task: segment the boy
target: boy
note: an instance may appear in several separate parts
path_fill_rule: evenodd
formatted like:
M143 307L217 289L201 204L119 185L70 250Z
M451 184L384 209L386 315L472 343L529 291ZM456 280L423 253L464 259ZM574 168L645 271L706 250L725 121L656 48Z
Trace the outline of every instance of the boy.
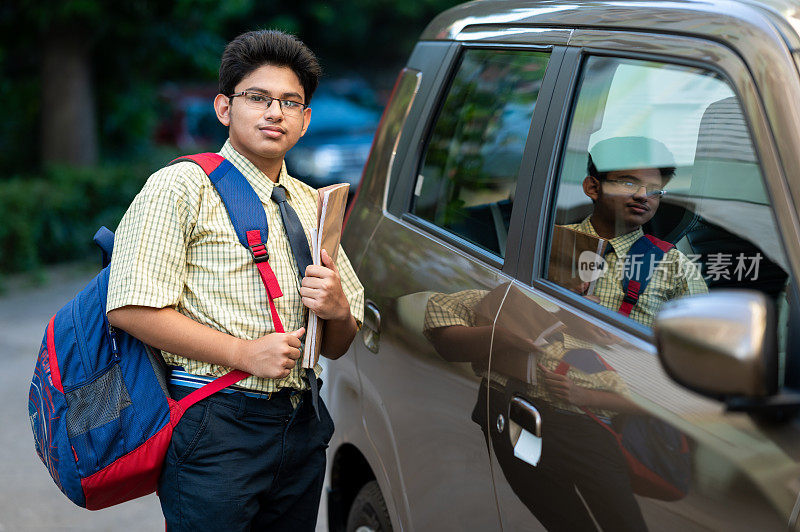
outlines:
M645 137L616 137L601 141L594 145L588 158L587 175L583 182L583 191L593 202L593 213L581 222L568 227L606 239L609 245L604 258L607 264L604 275L597 280L592 298L604 306L616 310L621 308L626 295L622 283L622 270L626 257L635 243L645 235L641 227L652 219L659 206L664 187L675 174L674 157L662 143ZM698 268L682 253L672 246L652 269L645 265L642 256L630 257L635 267L647 268L648 284L628 312L631 318L650 327L658 310L665 301L686 295L706 293L707 288Z
M299 273L288 235L299 224L284 223L281 209L294 211L307 243L316 219L316 191L287 175L283 158L309 127L311 111L309 104L321 72L314 54L298 38L276 31L258 31L242 34L227 45L222 57L219 76L219 93L213 102L218 119L229 129L229 138L219 153L241 171L260 198L270 226L266 250L284 296L274 300L286 333L275 333L264 286L250 252L239 242L222 201L203 170L192 162L180 162L155 172L133 202L117 230L108 295L108 321L161 351L171 370L169 388L175 400L235 368L253 375L190 408L175 429L160 481L159 495L169 530L314 530L325 469L325 451L334 425L323 403L319 401L319 420L315 414L306 373L299 365L307 307L325 321L323 354L334 360L346 352L363 317L363 289L342 249L335 264L324 250L321 267L313 265Z

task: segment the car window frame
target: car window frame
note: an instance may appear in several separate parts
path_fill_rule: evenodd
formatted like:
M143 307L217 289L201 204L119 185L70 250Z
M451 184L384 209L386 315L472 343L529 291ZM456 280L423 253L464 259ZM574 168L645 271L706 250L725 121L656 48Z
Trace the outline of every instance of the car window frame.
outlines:
M521 258L516 278L524 284L555 297L560 302L619 330L654 344L653 329L590 301L544 278L557 199L561 167L574 109L579 95L581 76L588 58L596 56L649 61L704 69L718 74L731 89L740 105L749 131L771 207L773 218L784 252L788 254L790 249L786 244L786 232L776 211L775 192L776 184L783 182L782 167L764 163L765 159L776 158L776 147L752 74L734 51L722 44L695 37L585 29L577 30L568 48L545 124L552 132L548 143L540 148L541 157L536 161L535 174L526 212L531 214L525 220L521 249L533 249L533 253L529 253ZM727 56L735 56L736 62L728 61L727 69L703 59L713 56L723 48ZM667 53L630 51L645 44L654 50L666 50L670 41L681 44L678 50ZM742 95L743 90L753 92L747 96L761 110L757 117L752 116L752 109L748 109ZM754 119L764 128L756 134ZM736 72L730 72L731 65L736 67Z
M418 148L407 153L401 176L414 175L413 179L405 179L404 185L398 184L391 199L389 211L402 222L422 231L426 234L460 250L509 276L515 276L518 266L520 240L528 202L522 199L529 196L534 164L537 156L552 95L566 47L547 43L523 44L484 43L476 42L456 42L457 52L452 57L445 76L441 77L433 105L427 119L421 120L411 144ZM532 52L546 52L550 55L525 143L515 188L515 200L511 216L505 258L484 249L457 234L411 213L414 189L427 152L427 148L443 107L459 69L463 54L473 49L486 50Z

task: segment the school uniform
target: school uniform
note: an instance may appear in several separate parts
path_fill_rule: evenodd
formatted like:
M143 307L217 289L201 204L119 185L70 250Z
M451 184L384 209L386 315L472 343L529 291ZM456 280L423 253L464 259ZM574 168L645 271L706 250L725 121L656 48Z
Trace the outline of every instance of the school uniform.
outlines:
M284 379L267 379L251 376L190 408L176 428L161 477L159 493L169 530L246 530L254 528L309 530L314 528L325 467L325 449L333 431L333 422L321 400L319 421L312 408L306 374L299 362ZM239 338L255 339L276 331L269 310L267 293L249 251L240 244L223 202L206 174L193 162L180 162L155 172L133 201L117 230L109 284L107 311L131 305L159 308L170 307L202 324ZM288 203L296 212L310 244L310 230L316 226L317 191L288 175L284 164L275 183L227 142L219 152L243 174L260 198L269 226L267 245L269 261L284 295L273 302L286 332L305 326L308 314L299 293L301 279L276 201L272 200L273 187L283 186ZM171 369L170 390L176 399L233 369L162 351L163 358ZM340 248L336 262L345 296L359 327L363 319L364 292L344 251ZM321 366L315 366L315 375L320 376Z

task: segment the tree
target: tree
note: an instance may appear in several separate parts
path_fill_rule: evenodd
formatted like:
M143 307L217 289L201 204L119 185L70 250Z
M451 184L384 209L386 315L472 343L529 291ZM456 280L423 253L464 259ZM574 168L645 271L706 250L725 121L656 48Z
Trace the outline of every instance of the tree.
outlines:
M37 162L91 165L110 153L132 153L148 141L157 119L165 113L155 104L158 87L166 81L215 81L220 56L226 42L243 31L260 28L274 28L295 33L319 54L327 75L359 71L377 86L388 89L423 28L438 12L456 4L459 0L313 0L284 4L250 0L134 0L113 3L106 0L13 0L0 3L0 97L13 104L0 122L0 167L28 169Z
M131 100L154 95L152 88L160 76L177 72L197 76L197 72L214 73L224 42L221 36L225 24L252 11L252 0L193 0L110 2L102 0L22 0L18 10L5 20L3 25L31 28L31 32L21 35L27 50L37 53L40 67L39 143L42 163L65 163L76 166L97 164L99 150L98 131L105 142L125 141L127 136L143 134L142 123L152 117L152 101L126 105ZM103 124L96 124L99 106Z

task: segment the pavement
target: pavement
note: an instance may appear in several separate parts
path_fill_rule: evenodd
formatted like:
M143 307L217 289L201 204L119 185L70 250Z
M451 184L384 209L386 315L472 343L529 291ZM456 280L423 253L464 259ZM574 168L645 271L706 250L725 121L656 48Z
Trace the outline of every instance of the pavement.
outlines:
M46 326L51 316L80 290L97 272L95 265L68 265L48 269L44 281L34 285L29 278L23 277L4 280L5 292L0 295L0 408L0 532L77 530L84 531L153 531L165 529L157 496L151 495L100 511L92 512L75 505L57 488L36 454L27 413L27 397L34 365ZM317 530L327 529L324 520L319 520Z
M89 281L97 271L86 265L70 265L48 269L43 285L33 286L29 278L22 277L4 281L7 290L0 297L0 405L0 521L0 532L78 530L82 531L163 530L164 524L158 499L152 495L95 513L76 506L59 491L36 454L27 413L27 397L34 365L45 329L50 317Z

